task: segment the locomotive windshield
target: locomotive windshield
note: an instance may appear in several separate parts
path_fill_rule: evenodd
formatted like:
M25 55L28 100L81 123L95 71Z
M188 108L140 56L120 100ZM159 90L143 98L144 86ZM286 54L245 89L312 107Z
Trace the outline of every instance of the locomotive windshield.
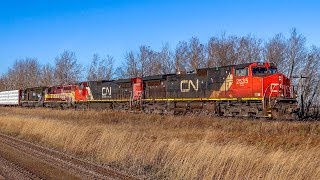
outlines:
M274 74L277 73L277 68L269 68L269 72L270 74Z
M268 72L267 68L263 67L253 67L252 70L252 74L255 75L261 75L269 73Z
M253 67L252 70L252 74L255 75L262 75L269 74L273 74L277 73L277 68L273 68L259 67Z

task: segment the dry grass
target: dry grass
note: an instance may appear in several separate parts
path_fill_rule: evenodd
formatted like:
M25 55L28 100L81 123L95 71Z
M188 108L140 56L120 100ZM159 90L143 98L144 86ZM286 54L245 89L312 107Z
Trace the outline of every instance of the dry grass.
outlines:
M81 157L88 158L95 161L99 161L114 167L133 172L141 177L153 179L255 179L261 178L266 179L320 179L320 122L283 122L254 120L218 119L199 117L179 117L125 113L121 112L73 111L65 111L45 109L0 108L0 131L12 134L25 139L48 146L54 147Z

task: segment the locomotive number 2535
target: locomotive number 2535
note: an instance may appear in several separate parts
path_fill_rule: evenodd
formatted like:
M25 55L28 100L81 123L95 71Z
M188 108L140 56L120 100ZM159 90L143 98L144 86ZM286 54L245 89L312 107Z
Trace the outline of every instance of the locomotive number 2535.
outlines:
M248 84L248 78L242 78L240 79L236 79L236 84L240 84L238 85L242 86L245 84Z

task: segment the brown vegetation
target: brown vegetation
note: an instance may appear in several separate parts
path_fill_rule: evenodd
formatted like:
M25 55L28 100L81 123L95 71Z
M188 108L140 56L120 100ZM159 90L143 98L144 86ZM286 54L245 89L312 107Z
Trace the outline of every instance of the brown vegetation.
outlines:
M74 111L65 111L45 109L0 108L0 131L14 135L44 145L54 147L67 152L107 164L111 166L133 172L141 177L151 178L184 179L215 179L219 178L230 179L253 179L261 178L268 179L320 179L320 122L288 122L253 120L246 120L199 117L186 117L151 115L120 112Z

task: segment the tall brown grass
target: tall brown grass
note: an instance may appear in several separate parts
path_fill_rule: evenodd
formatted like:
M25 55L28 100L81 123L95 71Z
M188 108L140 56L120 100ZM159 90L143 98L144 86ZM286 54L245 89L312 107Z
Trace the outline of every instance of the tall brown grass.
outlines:
M136 114L120 112L76 111L66 111L47 109L0 108L0 131L44 145L59 149L69 153L133 173L139 177L150 179L262 179L320 179L320 122L295 122L248 120L199 117L184 117Z

